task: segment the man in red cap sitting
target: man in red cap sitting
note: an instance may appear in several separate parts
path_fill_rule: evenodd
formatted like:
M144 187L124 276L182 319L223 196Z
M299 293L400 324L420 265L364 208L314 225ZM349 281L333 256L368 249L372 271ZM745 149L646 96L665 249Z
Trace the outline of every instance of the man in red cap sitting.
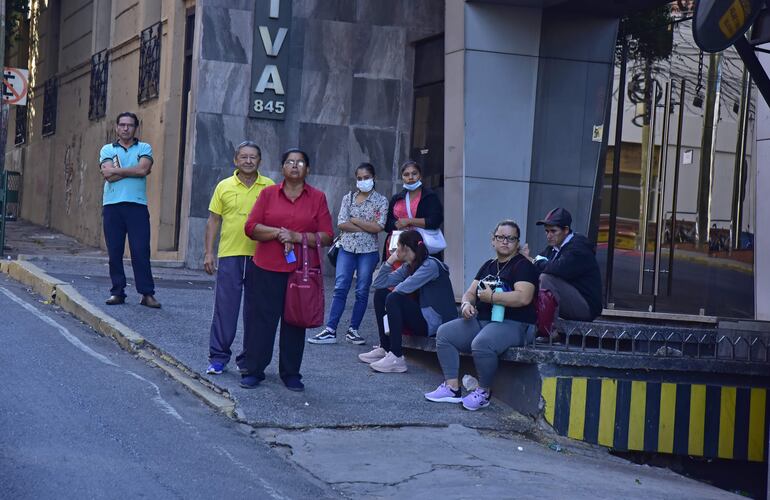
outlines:
M556 208L547 213L544 219L537 221L537 225L544 225L548 246L537 256L530 258L528 248L523 252L540 272L539 285L541 291L550 291L555 301L555 317L583 321L591 321L602 312L601 289L601 278L593 244L583 235L572 232L571 228L572 220L571 214L564 208ZM540 317L537 324L542 325Z

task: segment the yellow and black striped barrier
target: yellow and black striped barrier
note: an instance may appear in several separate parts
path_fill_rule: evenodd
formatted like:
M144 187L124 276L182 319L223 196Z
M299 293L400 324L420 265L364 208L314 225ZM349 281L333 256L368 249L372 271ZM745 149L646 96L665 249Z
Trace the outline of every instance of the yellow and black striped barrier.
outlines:
M620 450L631 450L762 462L767 459L768 425L767 415L770 411L766 388L656 382L602 378L568 377L548 377L543 379L541 392L545 402L545 418L560 435Z

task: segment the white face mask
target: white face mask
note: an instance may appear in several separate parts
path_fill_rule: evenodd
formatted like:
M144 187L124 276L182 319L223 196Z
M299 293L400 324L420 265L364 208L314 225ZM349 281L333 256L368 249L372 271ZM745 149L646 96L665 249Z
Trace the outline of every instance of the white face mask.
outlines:
M358 189L362 192L368 192L372 190L374 186L374 180L372 179L367 179L365 180L361 180L356 182L357 189Z

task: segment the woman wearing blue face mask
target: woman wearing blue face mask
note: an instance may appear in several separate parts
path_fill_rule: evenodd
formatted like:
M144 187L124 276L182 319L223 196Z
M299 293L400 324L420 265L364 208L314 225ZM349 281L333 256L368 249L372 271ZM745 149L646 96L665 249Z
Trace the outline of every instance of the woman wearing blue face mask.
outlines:
M438 229L443 221L443 207L436 193L422 185L420 165L413 160L407 160L400 168L404 189L392 197L389 204L387 220L385 224L385 230L388 234L383 254L383 260L387 260L390 254L389 249L393 231L401 231L418 228L431 229Z
M382 231L386 220L388 202L386 198L374 190L375 168L369 163L362 163L355 169L356 189L343 197L338 218L338 226L341 246L337 257L335 287L326 327L318 334L308 339L309 344L331 344L337 341L336 332L352 282L354 271L356 276L355 302L352 313L350 324L345 336L347 341L359 345L364 344L365 340L359 335L358 330L366 310L374 269L378 261L377 242L377 234Z

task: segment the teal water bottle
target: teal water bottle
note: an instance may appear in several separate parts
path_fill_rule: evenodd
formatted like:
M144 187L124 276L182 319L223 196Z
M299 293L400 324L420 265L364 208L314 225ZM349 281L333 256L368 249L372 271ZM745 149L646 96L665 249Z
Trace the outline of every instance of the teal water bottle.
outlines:
M498 304L493 304L491 312L491 321L496 322L503 322L504 318L505 310L505 306ZM495 288L495 293L503 292L503 288L499 286Z

